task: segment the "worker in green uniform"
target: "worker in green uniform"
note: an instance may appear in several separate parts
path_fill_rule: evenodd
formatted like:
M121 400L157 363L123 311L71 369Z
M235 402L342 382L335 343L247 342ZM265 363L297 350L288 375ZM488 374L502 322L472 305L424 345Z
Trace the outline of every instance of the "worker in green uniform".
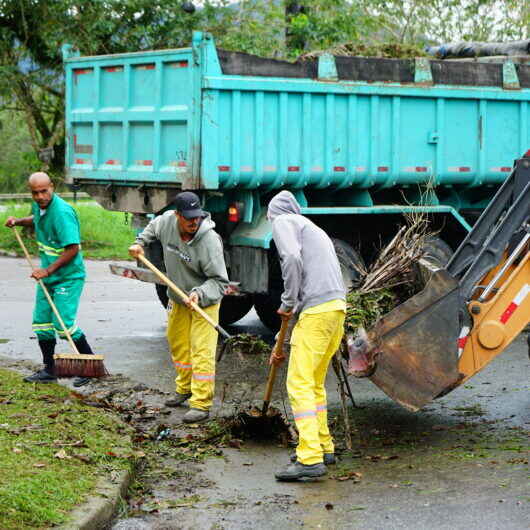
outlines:
M76 324L76 315L85 279L85 269L80 248L80 224L75 210L55 193L53 183L45 172L37 172L30 176L28 182L33 199L31 216L23 218L8 217L5 224L7 227L34 226L41 262L41 266L33 271L31 275L35 280L43 280L58 311L79 352L83 354L93 354L83 332ZM41 287L37 284L36 295L36 302L33 314L33 329L38 339L43 358L44 368L25 378L25 382L46 383L57 381L54 372L54 357L56 342L56 334L65 339L66 335L50 306ZM79 377L74 380L74 386L79 387L89 382L89 378Z

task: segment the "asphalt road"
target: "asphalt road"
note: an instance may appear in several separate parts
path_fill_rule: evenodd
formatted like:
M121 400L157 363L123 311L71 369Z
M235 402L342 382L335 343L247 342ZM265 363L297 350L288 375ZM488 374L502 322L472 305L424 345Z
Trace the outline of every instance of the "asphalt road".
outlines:
M415 414L402 410L366 379L352 382L357 401L364 409L352 412L363 453L362 459L343 458L340 471L355 470L363 475L360 482L332 480L309 484L277 484L272 477L273 469L286 463L285 449L249 443L243 450L227 449L225 460L213 459L202 470L207 485L198 493L211 501L200 510L180 510L178 521L164 520L159 523L129 520L118 524L116 528L334 528L438 528L522 529L530 527L530 487L528 477L528 437L530 426L529 372L526 337L520 336L507 350L467 384ZM112 276L105 262L87 262L88 276L78 321L97 353L105 353L107 369L166 392L174 391L174 373L164 337L166 314L155 297L152 285ZM31 317L34 289L27 264L21 259L0 258L0 354L13 359L40 361L38 346L31 333ZM229 355L218 368L216 407L228 386L236 391L245 385L259 398L267 367L249 362L242 366ZM252 311L234 329L265 333ZM339 408L334 378L330 375L328 382L331 411ZM284 396L281 380L277 385L277 397ZM212 499L225 502L222 509Z

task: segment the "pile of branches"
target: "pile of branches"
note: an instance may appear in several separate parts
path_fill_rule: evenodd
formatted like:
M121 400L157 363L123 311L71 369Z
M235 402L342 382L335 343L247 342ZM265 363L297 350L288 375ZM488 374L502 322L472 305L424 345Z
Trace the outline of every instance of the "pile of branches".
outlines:
M360 286L347 294L347 303L346 332L353 332L361 327L368 329L382 316L424 287L418 280L418 263L424 252L426 241L433 234L429 233L427 218L422 214L406 215L406 223L380 252L376 260L369 269L360 269L361 279Z
M403 59L421 57L427 55L422 47L415 45L393 42L395 43L378 43L370 44L349 42L341 44L325 50L319 50L306 53L300 56L297 60L303 60L314 59L325 53L328 53L334 56L341 56L352 57L356 56L386 58L394 58Z

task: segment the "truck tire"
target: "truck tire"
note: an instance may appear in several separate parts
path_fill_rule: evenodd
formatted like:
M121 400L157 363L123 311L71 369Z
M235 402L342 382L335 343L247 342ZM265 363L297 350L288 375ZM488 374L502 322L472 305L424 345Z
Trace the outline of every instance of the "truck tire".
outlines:
M236 322L246 315L253 305L253 298L249 295L244 296L228 296L224 297L221 303L219 318L221 326L226 326ZM160 301L164 308L167 308L169 300L166 286L159 284L155 284L156 293Z
M254 297L254 306L257 314L262 323L271 331L275 334L279 329L281 324L281 320L279 316L276 312L281 303L281 299L282 289L270 289L268 293L264 294L256 294Z
M276 312L281 303L281 295L283 291L283 281L279 259L275 247L268 251L268 293L254 294L254 306L257 314L263 324L270 330L275 333L279 330L281 324L281 320L279 316Z
M164 308L167 308L169 300L167 292L167 286L159 284L155 284L155 287L157 295L160 301Z
M253 297L250 295L244 295L242 296L225 296L222 300L220 310L219 319L222 327L235 323L246 315L252 307L253 303Z
M432 236L427 239L424 246L424 253L422 257L437 267L445 267L453 253L451 247L442 239L436 236ZM417 277L423 287L426 285L431 275L428 269L420 266L418 269Z
M342 272L343 280L348 293L353 288L357 288L361 280L361 274L359 271L366 268L363 260L359 253L348 243L342 239L332 238L332 240Z

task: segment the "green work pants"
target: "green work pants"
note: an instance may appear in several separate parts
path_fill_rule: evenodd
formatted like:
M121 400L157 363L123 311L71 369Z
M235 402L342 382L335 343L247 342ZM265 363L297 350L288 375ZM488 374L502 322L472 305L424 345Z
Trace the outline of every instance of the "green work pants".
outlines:
M68 331L75 341L82 336L83 332L76 324L76 316L82 291L84 286L84 279L74 279L45 285ZM41 284L37 284L36 295L36 301L33 316L33 322L32 327L39 340L54 340L57 334L65 340L66 336L62 327L54 313L40 285Z

